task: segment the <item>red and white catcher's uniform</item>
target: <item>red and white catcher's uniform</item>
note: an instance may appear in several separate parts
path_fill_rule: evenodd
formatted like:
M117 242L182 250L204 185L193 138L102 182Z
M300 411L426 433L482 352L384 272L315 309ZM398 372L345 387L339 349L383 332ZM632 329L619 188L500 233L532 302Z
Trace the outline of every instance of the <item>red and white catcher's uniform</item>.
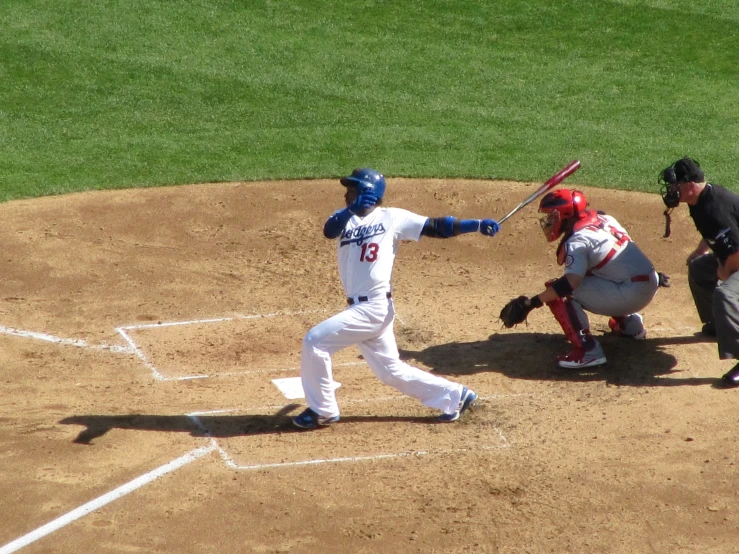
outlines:
M558 249L558 262L565 265L565 274L574 274L584 277L582 284L571 294L572 306L582 328L589 329L589 322L585 311L632 321L636 325L641 325L641 317L629 317L650 304L658 289L659 278L650 260L629 237L625 229L611 216L590 210L586 216L578 221L572 234L563 240ZM635 335L637 330L625 329L626 333Z
M344 310L312 328L304 337L301 358L301 378L308 406L322 417L337 417L340 412L336 399L332 371L331 354L355 344L371 369L380 381L421 402L426 406L450 413L456 410L461 398L463 386L409 365L400 360L393 328L395 314L391 291L391 276L399 241L404 240L418 241L427 218L403 209L378 207L364 217L352 216L338 239L338 265L341 281L350 305Z

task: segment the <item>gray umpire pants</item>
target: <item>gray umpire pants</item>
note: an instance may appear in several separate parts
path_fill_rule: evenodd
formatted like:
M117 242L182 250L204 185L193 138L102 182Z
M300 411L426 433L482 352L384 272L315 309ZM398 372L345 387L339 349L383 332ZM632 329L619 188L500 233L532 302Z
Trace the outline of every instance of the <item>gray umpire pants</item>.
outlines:
M702 322L714 322L720 359L739 359L739 272L735 273L725 281L718 283L717 277L718 261L714 253L708 253L689 262L688 281L697 311Z

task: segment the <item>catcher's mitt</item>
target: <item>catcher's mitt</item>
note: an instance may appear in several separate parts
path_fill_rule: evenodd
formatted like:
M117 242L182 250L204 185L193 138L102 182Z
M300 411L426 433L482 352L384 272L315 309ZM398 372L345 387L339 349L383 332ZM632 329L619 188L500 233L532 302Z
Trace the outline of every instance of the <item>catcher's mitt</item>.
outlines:
M535 300L531 300L527 297L523 295L509 301L502 309L499 316L505 327L510 328L525 321L529 313L534 309L541 306L541 302L536 302Z

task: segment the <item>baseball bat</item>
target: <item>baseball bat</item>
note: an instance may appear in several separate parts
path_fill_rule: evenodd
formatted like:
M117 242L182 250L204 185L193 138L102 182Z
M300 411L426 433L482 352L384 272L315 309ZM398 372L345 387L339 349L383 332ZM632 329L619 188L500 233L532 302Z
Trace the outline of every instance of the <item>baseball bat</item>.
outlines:
M553 188L580 168L581 164L579 160L572 160L567 166L551 177L544 183L533 193L519 204L510 212L497 222L501 224L523 208Z

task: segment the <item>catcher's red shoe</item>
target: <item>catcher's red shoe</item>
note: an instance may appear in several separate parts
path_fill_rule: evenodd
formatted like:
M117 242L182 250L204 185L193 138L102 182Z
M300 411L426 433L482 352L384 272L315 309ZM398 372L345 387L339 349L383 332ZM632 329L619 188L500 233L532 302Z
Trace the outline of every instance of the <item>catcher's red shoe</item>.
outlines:
M558 357L558 365L563 368L570 369L578 369L599 366L605 364L607 360L600 345L598 344L589 350L585 350L579 347L574 347L570 353Z
M622 332L619 323L616 318L612 317L608 320L608 325L611 330L614 334L620 335Z
M643 319L640 314L635 313L625 317L611 317L608 321L608 326L614 334L621 336L630 337L636 340L642 340L646 338L647 332L643 325Z

